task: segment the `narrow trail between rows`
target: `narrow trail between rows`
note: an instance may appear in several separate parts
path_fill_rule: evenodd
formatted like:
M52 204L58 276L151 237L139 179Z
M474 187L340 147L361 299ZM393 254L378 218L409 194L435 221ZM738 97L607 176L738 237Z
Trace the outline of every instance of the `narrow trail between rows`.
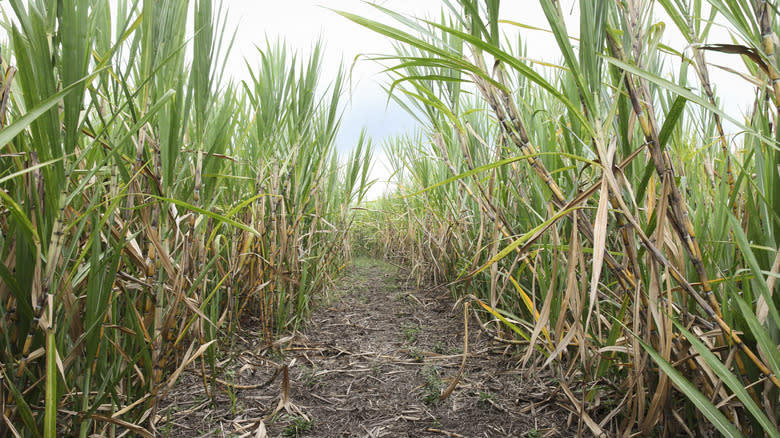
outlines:
M405 271L379 260L358 259L318 307L303 330L279 341L277 350L262 350L259 327L243 329L230 340L235 344L220 362L222 371L214 404L206 397L199 366L187 370L161 404L156 427L161 436L178 437L208 436L257 437L301 436L306 437L536 437L573 436L577 431L576 417L569 412L550 374L540 376L518 368L518 357L506 353L507 348L483 333L474 317L470 315L468 349L465 368L450 396L440 402L439 398L457 376L462 361L464 326L463 306L456 306L448 291L441 288L418 289L407 278ZM281 370L288 365L289 403L279 411L284 371L269 383L276 370Z

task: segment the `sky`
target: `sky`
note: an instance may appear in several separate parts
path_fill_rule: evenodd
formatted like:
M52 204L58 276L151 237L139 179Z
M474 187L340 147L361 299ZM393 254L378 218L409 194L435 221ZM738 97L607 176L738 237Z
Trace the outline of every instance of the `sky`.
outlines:
M350 151L356 143L361 129L366 128L376 147L372 177L380 181L369 194L369 198L375 198L389 187L385 184L391 172L385 165L387 160L381 147L385 141L396 135L414 132L415 120L398 106L388 100L382 85L388 85L388 78L382 72L383 67L376 62L368 59L373 54L393 54L392 45L388 39L342 17L330 9L345 11L387 23L391 22L385 15L364 1L356 0L225 0L228 7L228 30L236 29L236 42L228 62L227 73L239 80L247 78L244 57L251 62L258 59L256 46L262 46L266 39L283 38L292 49L302 54L308 53L319 38L324 42L326 51L322 77L327 83L334 77L341 63L348 67L354 64L337 144L340 151ZM746 112L753 95L752 89L745 81L717 68L710 68L714 84L729 84L718 91L729 113L739 118ZM507 24L502 27L510 33L522 32L529 58L560 63L561 56L553 37L542 32L525 30ZM546 20L537 0L502 1L501 19L546 27ZM444 5L440 0L371 0L378 4L403 14L420 17L437 17ZM663 41L680 51L687 46L670 21L657 12L659 17L667 23ZM742 62L734 56L708 52L707 57L710 62L731 67L740 66ZM730 37L724 29L715 26L709 42L730 42ZM579 19L571 14L567 19L568 32L572 35L579 34ZM564 14L577 13L574 0L563 0Z
M265 1L251 0L230 0L225 3L229 9L229 29L237 28L236 42L227 69L237 79L246 79L246 70L243 59L258 60L256 46L263 46L266 39L275 40L280 37L295 51L302 54L309 53L317 40L322 40L325 45L324 65L322 69L324 82L332 82L341 64L350 69L356 57L365 55L363 59L356 62L352 68L352 81L348 86L343 124L338 140L340 151L351 150L364 125L376 141L413 129L414 120L394 104L385 111L387 97L381 86L386 81L381 74L382 67L376 63L365 59L368 54L392 53L392 47L387 39L347 20L329 9L340 10L378 18L375 8L357 0L330 0L324 1L306 0ZM421 15L440 8L439 0L392 0L392 9Z
M334 77L341 63L352 70L352 79L346 98L341 130L337 139L338 149L343 152L349 151L356 145L361 129L365 128L375 147L372 175L378 182L367 195L373 199L389 188L386 183L391 173L382 146L384 142L394 136L414 132L416 121L401 108L388 100L383 87L389 84L388 78L382 72L383 66L369 59L370 55L395 53L390 40L348 20L331 10L340 10L384 22L389 22L386 16L374 7L360 0L288 0L284 1L228 0L228 29L237 29L236 40L226 71L236 79L247 79L247 74L243 59L258 60L256 46L263 46L267 36L272 40L283 38L292 49L304 54L309 52L315 41L322 38L326 52L322 78L329 82ZM442 0L377 0L375 3L406 15L421 17L438 17L443 6ZM544 15L537 3L532 1L508 2L501 9L505 15L535 23L543 23ZM529 55L534 52L543 53L555 42L550 38L544 44L529 48ZM527 3L520 12L519 3Z
M235 80L249 79L245 61L254 66L259 60L258 47L263 47L266 41L281 39L300 56L308 55L318 39L325 44L324 63L322 67L322 83L332 82L341 64L353 69L344 101L342 125L337 141L339 152L346 153L356 145L361 130L365 128L375 147L372 178L379 180L368 196L372 199L388 189L386 182L391 174L382 145L394 136L414 132L416 125L414 119L402 109L388 99L383 87L389 84L388 77L382 73L383 66L369 59L372 55L393 54L394 50L389 39L352 22L332 10L340 10L387 23L392 23L388 17L368 3L375 3L407 16L438 17L445 4L439 0L223 0L227 11L227 32L236 31L235 43L227 61L226 73ZM753 100L753 89L746 81L713 66L710 71L713 84L722 85L717 91L727 112L739 120ZM560 64L561 56L553 37L548 33L519 28L509 24L502 24L502 29L513 41L520 32L529 58ZM537 0L505 0L501 5L500 19L547 28L545 17ZM690 57L691 51L670 21L656 7L656 15L667 24L662 41L678 50L685 50ZM570 36L579 34L576 0L563 0L562 5ZM734 55L708 52L706 56L710 63L744 71L741 60ZM709 43L729 43L731 39L726 30L716 25L710 35ZM735 132L736 127L727 125L726 129Z

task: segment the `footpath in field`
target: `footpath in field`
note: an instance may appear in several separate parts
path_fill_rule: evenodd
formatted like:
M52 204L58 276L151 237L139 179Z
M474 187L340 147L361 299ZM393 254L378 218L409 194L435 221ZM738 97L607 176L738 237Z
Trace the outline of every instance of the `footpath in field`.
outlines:
M379 260L359 260L329 293L328 301L318 308L303 331L283 340L275 352L258 348L259 330L245 329L236 336L232 354L226 354L215 405L207 400L198 368L186 373L161 406L157 428L161 435L173 437L195 436L408 437L551 437L576 435L577 421L562 401L551 376L536 375L517 368L517 358L505 353L508 348L483 333L473 316L469 322L468 353L464 370L451 394L442 401L438 400L458 374L462 362L464 323L462 306L455 307L450 294L444 289L418 289L408 282L404 271ZM287 404L281 403L285 363L289 382Z

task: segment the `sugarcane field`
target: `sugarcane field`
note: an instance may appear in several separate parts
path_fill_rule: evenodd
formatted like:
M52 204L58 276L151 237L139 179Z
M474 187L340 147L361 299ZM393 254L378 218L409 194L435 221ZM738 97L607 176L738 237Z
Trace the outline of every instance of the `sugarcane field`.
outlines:
M780 2L772 0L5 0L0 9L0 438L266 437L519 437L780 437Z

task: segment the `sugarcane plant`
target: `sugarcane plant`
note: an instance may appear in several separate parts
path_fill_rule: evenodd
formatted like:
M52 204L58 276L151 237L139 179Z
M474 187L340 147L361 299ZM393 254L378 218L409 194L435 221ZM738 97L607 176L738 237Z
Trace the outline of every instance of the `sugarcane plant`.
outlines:
M456 296L473 302L484 329L497 341L519 346L521 363L556 374L561 394L580 416L580 430L596 435L667 435L674 429L695 437L715 430L724 435L778 436L780 381L780 317L775 283L780 267L777 236L780 229L780 135L776 5L765 1L580 1L570 17L556 0L539 0L547 22L545 26L500 16L500 0L446 1L440 20L407 17L377 5L387 20L375 21L343 11L342 15L397 42L397 53L376 58L387 66L390 94L423 123L418 138L399 138L386 148L401 170L395 175L399 189L362 213L364 222L384 223L375 245L450 284ZM734 80L748 80L755 88L755 105L739 120L721 108L706 56L707 51L729 52L747 68ZM553 36L559 50L559 64L527 58L523 47L527 32L545 32ZM687 45L677 49L664 42L665 19L677 28ZM725 26L735 41L709 41L713 25ZM567 32L572 19L579 19L579 36ZM727 134L726 122L740 131L738 136ZM521 31L517 40L505 36L506 30Z
M158 418L156 405L186 368L201 376L208 397L224 389L217 384L219 348L215 341L247 321L260 321L262 343L271 344L278 332L296 327L307 315L313 295L321 291L344 263L351 207L365 193L370 144L366 139L351 157L340 157L335 148L343 86L341 73L331 84L320 84L321 51L297 59L283 44L258 50L261 66L247 65L256 81L238 84L226 77L224 67L234 34L226 33L226 5L208 0L88 0L73 2L12 0L0 6L7 41L0 41L0 354L0 436L85 436L127 433L151 437Z

